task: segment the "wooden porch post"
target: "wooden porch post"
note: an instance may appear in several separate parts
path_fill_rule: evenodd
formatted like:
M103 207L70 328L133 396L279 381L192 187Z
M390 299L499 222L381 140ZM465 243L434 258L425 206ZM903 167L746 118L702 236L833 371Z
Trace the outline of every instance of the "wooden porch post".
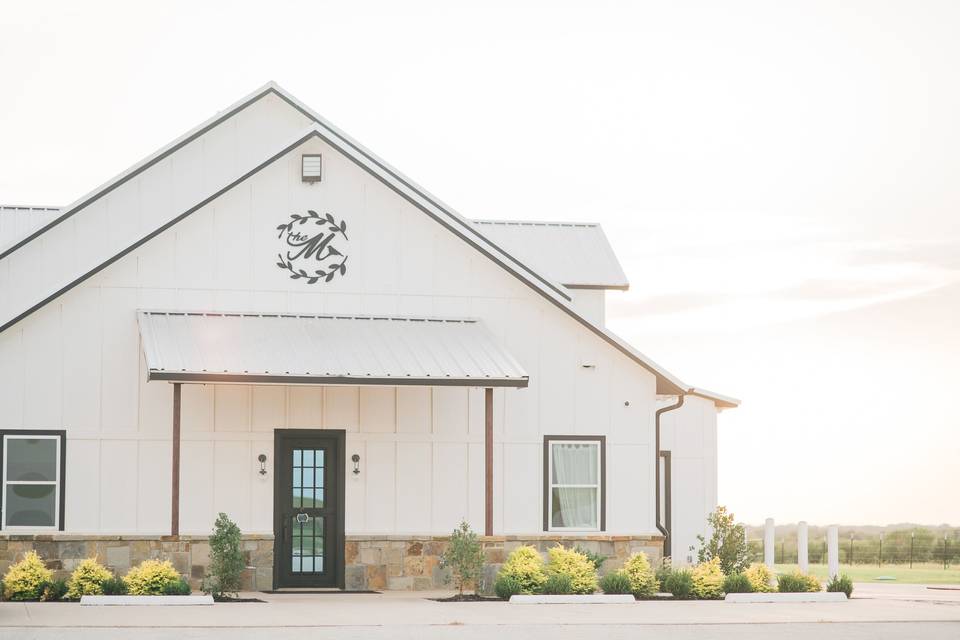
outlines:
M485 388L485 395L485 536L493 536L493 388Z
M181 416L181 383L173 383L173 419L172 442L172 474L171 497L171 536L179 536L180 466Z

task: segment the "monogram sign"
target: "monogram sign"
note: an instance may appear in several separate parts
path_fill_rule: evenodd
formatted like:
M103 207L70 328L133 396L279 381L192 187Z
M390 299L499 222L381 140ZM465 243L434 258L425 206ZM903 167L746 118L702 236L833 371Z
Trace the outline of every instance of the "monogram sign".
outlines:
M320 214L309 209L305 214L291 214L289 222L277 226L278 235L281 245L276 266L288 272L290 278L296 280L303 279L308 284L314 284L320 281L329 282L338 275L345 276L347 259L344 246L348 240L346 233L346 223L342 221L338 222L331 213Z

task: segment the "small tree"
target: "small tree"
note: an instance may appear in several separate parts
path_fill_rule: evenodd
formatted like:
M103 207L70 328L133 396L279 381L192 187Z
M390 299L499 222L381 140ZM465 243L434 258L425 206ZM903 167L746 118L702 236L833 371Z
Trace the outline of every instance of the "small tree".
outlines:
M485 562L485 557L477 534L473 532L466 521L462 521L458 527L452 532L449 544L442 557L442 566L449 566L453 573L454 579L460 595L462 598L465 585L469 583L473 585L474 593L478 592L479 584Z
M701 546L697 551L698 557L698 564L708 562L715 558L719 559L721 569L725 575L743 572L749 564L747 546L744 526L734 522L734 514L728 512L726 506L719 506L708 516L707 520L712 532L709 542L701 535L696 536Z
M239 528L226 514L221 512L218 515L210 541L210 574L204 584L204 591L210 593L215 597L224 597L230 595L235 595L240 591L242 573L245 567L241 544L241 532Z

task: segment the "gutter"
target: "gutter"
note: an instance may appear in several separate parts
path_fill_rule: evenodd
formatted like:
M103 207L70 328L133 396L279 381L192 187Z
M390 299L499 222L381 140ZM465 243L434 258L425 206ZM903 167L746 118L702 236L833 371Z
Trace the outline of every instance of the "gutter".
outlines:
M661 453L660 445L661 437L661 415L668 412L681 408L684 404L685 398L685 392L678 393L678 401L674 404L658 409L655 413L655 463L654 467L655 475L655 519L656 527L664 537L663 558L668 557L671 550L669 546L670 540L670 535L664 524L660 521L661 505L660 455Z

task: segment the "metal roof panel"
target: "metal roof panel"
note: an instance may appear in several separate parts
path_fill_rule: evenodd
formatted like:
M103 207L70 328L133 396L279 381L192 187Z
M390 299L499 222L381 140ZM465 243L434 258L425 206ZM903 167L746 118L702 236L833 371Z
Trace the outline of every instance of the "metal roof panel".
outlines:
M479 320L471 319L233 313L210 313L175 311L138 311L138 319L149 379L188 382L217 382L301 384L398 384L527 387L528 374Z

